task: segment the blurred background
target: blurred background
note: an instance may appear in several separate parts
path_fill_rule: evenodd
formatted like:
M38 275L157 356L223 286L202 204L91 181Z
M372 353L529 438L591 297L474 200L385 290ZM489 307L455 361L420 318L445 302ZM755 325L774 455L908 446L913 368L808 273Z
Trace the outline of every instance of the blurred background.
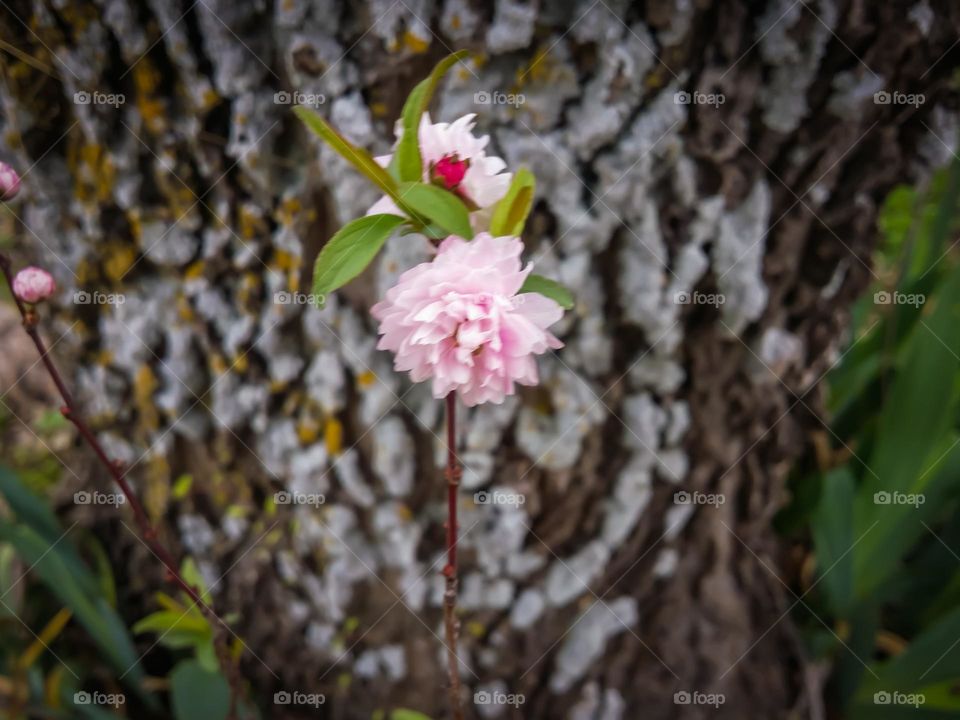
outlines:
M414 234L391 242L372 268L318 309L305 294L316 255L338 226L365 213L378 192L297 122L291 107L308 104L373 155L388 152L405 95L450 51L471 50L437 92L431 117L446 122L471 112L492 153L537 175L536 203L523 236L530 261L574 290L578 303L557 328L566 347L540 359L541 386L461 415L461 675L468 718L960 718L960 300L958 115L960 7L947 0L622 1L255 0L0 1L0 157L22 175L21 193L0 214L0 249L16 266L41 265L57 278L58 294L39 309L41 333L94 433L124 470L189 582L205 589L221 620L212 625L165 576L117 489L72 426L7 293L0 306L0 712L11 718L227 718L230 676L243 690L238 717L410 720L449 718L442 642L444 425L441 405L376 351L370 306L403 270L429 257L429 241Z

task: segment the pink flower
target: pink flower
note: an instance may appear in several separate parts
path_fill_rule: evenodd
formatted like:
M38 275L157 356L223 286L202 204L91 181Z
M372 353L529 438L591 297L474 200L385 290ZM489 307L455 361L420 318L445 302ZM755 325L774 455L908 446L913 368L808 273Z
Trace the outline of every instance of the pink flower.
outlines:
M423 166L423 182L432 182L460 196L471 210L489 209L507 193L513 174L502 172L507 166L501 158L486 155L485 149L489 141L489 136L475 137L473 131L475 114L468 114L451 123L432 123L428 113L424 113L417 133ZM403 215L391 199L385 196L372 206L367 214L385 213ZM488 213L474 213L476 229L485 229L489 222ZM377 162L385 167L391 162L392 155L376 157ZM398 139L403 134L399 124L396 131Z
M480 232L471 242L452 235L442 242L434 259L408 270L370 311L380 323L378 348L394 351L397 371L408 371L414 383L432 378L433 397L443 398L454 390L469 407L486 402L501 403L506 395L515 393L515 384L534 385L539 381L535 356L563 344L545 329L562 318L563 310L556 302L536 293L517 294L533 266L522 267L520 256L524 246L518 237L496 237Z
M24 303L35 304L48 298L57 290L53 277L46 271L37 267L30 266L19 271L13 279L13 293Z
M0 162L0 200L4 201L8 201L12 199L18 194L20 186L20 178L14 169L5 163Z

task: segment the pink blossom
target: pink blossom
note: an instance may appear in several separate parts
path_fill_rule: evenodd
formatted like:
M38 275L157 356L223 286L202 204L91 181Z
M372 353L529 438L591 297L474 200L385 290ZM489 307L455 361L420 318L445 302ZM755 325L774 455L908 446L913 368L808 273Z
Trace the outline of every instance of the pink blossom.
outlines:
M0 162L0 200L4 201L8 201L12 199L18 194L20 185L20 178L16 171L10 166L5 163Z
M432 123L428 113L423 114L418 131L418 140L423 166L423 182L433 182L459 195L472 210L471 219L475 230L488 229L493 206L507 193L512 177L512 173L504 172L506 164L502 158L485 154L489 136L475 137L473 131L475 114L468 114L450 123ZM369 209L367 214L403 214L389 197L384 196ZM389 165L393 155L376 157L377 162L385 167ZM396 129L398 140L403 134L399 122Z
M515 383L534 386L539 381L535 355L563 345L546 328L561 319L564 310L554 301L536 293L517 294L533 266L522 267L520 256L524 246L518 237L496 237L480 232L471 242L452 235L442 242L433 261L410 268L370 311L380 323L378 348L393 351L397 371L408 371L414 383L432 378L433 397L443 398L454 390L469 407L486 402L501 403L506 395L515 393Z
M30 266L19 271L13 279L13 293L24 303L34 304L49 298L57 289L53 278L47 271L37 267Z

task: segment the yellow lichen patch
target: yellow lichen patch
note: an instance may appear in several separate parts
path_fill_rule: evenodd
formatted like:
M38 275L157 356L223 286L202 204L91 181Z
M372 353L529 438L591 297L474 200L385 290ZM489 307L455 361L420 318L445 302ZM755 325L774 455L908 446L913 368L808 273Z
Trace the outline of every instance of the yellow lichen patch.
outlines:
M232 366L232 370L240 374L245 373L249 367L249 357L248 353L242 353L234 359Z
M414 516L413 512L410 507L405 504L399 504L397 507L397 512L401 520L408 522L412 520Z
M372 371L368 370L361 373L357 376L357 383L361 389L369 388L377 379L375 374Z
M238 289L238 301L243 305L248 305L253 300L257 300L259 295L261 283L259 275L253 272L247 271L242 277L240 285Z
M132 73L136 105L140 115L147 129L152 133L161 132L165 127L165 109L164 104L157 94L161 79L160 74L147 57L142 57L133 67Z
M296 217L303 209L302 203L298 197L294 196L290 196L283 199L275 213L275 217L278 222L283 225L292 225Z
M377 118L384 118L388 116L389 109L386 103L382 102L374 102L370 104L369 108L372 115Z
M115 283L119 283L136 261L136 254L133 248L128 245L112 244L105 253L104 271L108 279Z
M214 374L217 376L223 375L228 370L228 366L222 355L215 353L210 356L210 366Z
M415 54L421 54L427 51L430 45L429 38L422 38L409 30L405 30L403 37L403 45L408 49Z
M305 418L298 423L297 428L298 439L302 445L309 445L316 441L319 435L320 429L319 423L311 418Z
M285 272L290 270L297 269L297 262L295 256L284 250L277 250L274 255L274 263L280 270Z
M134 381L134 402L139 414L139 426L151 431L156 430L159 425L159 418L153 399L153 394L159 384L151 368L147 365L142 365L137 372Z
M203 276L205 265L204 260L198 260L188 266L184 273L184 280L192 280L197 279Z
M202 113L207 112L214 107L220 102L220 96L213 87L207 87L204 91L201 100L201 106L198 110Z
M450 24L451 28L455 30L459 30L462 24L461 18L458 13L454 13L450 19Z
M112 362L114 357L112 351L108 349L103 349L95 356L95 362L100 365L105 366L109 366Z
M148 513L152 519L157 520L165 515L168 508L170 493L170 485L169 481L170 469L164 454L158 452L151 457L147 466L144 502Z
M659 89L665 85L667 80L667 73L662 68L662 66L658 66L654 71L647 74L644 79L644 84L647 90L655 90Z
M186 297L181 294L177 299L177 312L180 319L186 322L193 322L195 319L195 314L193 309Z
M96 274L95 267L86 259L82 259L77 263L75 271L77 276L78 286L82 286L88 283L92 280L96 278Z
M545 82L550 78L554 68L554 63L550 53L550 46L539 50L532 59L530 63L526 68L522 67L518 68L516 78L516 82L518 86L522 85L524 81Z
M244 205L239 208L238 225L241 237L245 239L252 239L261 236L266 235L268 231L262 215L258 212L253 210L250 206Z
M67 162L74 178L74 186L77 199L83 204L87 205L104 203L111 198L115 179L115 168L104 147L96 143L86 144L79 142L69 142L67 154Z
M58 6L58 11L62 19L66 26L71 28L71 31L77 34L82 34L88 27L88 26L99 18L99 12L96 6L92 4L82 3L63 3Z
M343 433L343 424L335 417L329 417L326 421L324 431L324 439L326 448L329 455L334 456L340 453L342 449Z

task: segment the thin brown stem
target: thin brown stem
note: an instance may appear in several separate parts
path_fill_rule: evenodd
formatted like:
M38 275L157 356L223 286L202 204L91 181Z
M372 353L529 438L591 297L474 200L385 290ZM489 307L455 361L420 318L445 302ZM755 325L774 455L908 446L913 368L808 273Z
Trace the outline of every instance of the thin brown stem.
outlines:
M182 576L172 555L159 540L157 532L125 476L125 468L121 462L110 459L103 447L77 410L73 399L38 330L38 316L32 308L21 301L13 290L13 274L9 258L0 253L0 268L22 317L24 329L32 340L48 373L58 390L64 404L61 408L62 415L73 424L82 438L91 448L122 492L133 513L142 540L164 566L166 580L178 586L205 615L213 630L217 654L231 687L231 707L235 708L236 699L241 695L239 678L233 670L227 639L224 634L225 625L212 608ZM232 708L229 716L233 718L235 713Z
M457 520L457 509L458 489L462 472L456 454L456 400L455 393L451 392L446 397L448 459L446 468L448 513L446 528L447 563L443 571L446 581L446 587L444 595L444 620L448 665L448 688L452 715L455 720L463 720L463 713L458 662L457 645L459 630L459 622L455 615L457 594L457 557L456 548L458 531Z

